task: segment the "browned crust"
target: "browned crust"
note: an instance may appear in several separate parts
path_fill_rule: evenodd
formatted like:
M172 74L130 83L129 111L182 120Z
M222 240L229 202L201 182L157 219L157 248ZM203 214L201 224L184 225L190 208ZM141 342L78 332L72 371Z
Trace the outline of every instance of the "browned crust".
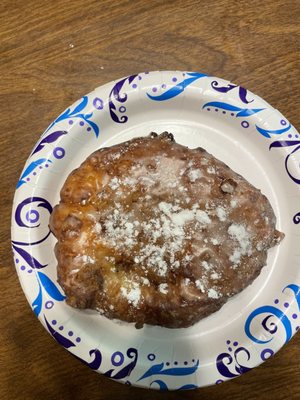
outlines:
M176 143L171 134L165 133L159 136L153 134L145 138L139 138L108 148L101 149L90 155L84 163L70 174L61 191L61 202L54 208L50 221L51 229L58 241L55 248L58 265L58 279L65 292L68 304L74 307L98 309L103 315L142 325L144 323L172 328L187 327L219 309L230 297L244 289L257 277L266 262L267 250L281 241L284 235L275 229L276 218L267 198L257 189L223 163L201 148L191 150ZM152 250L162 254L154 258ZM140 225L130 226L137 221Z

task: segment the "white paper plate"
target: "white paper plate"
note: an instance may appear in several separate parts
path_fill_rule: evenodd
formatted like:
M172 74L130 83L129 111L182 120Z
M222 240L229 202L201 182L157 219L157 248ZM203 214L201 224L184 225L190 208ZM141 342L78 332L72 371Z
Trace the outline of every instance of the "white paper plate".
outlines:
M133 75L100 87L75 103L58 117L43 134L27 161L16 189L12 218L12 236L16 267L24 292L36 315L54 339L87 365L111 378L127 384L162 390L182 390L214 384L238 376L256 366L279 350L299 328L300 324L300 137L285 117L259 97L240 87L224 80L199 73L164 71ZM109 320L92 311L78 311L65 304L63 292L56 281L56 261L53 250L56 239L49 233L48 222L52 208L59 200L59 192L69 173L81 164L90 153L103 146L109 146L139 136L147 135L151 132L171 131L178 142L191 148L201 146L228 165L262 191L270 201L277 217L277 228L287 235L282 243L269 251L267 265L252 285L226 303L219 311L189 328L173 330L149 325L137 331L133 325Z

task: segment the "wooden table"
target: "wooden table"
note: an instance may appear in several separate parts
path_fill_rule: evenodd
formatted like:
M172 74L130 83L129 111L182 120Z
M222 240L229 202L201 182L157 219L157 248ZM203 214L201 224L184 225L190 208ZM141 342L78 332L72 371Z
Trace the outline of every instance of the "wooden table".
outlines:
M1 59L0 63L1 113L0 124L1 182L1 251L0 364L0 399L110 399L129 398L150 399L158 398L221 399L300 399L300 336L294 337L289 344L272 359L242 377L218 386L183 393L163 393L127 387L98 375L80 363L54 342L35 317L25 299L14 268L10 246L10 214L15 185L26 159L42 131L67 106L95 87L117 78L141 71L161 69L196 70L228 79L247 87L277 108L296 126L300 127L299 65L300 1L294 0L208 1L131 1L53 0L49 1L19 0L3 0L1 6Z

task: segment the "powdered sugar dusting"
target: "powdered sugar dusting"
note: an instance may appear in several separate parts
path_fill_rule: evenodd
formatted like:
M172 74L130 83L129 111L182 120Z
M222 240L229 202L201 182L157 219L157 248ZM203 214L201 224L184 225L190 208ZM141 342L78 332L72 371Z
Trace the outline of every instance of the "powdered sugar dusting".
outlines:
M118 178L115 177L111 179L108 185L109 185L109 186L112 190L116 190L119 186L120 183Z
M234 208L237 206L237 201L235 200L231 200L230 203L231 207Z
M100 234L102 230L102 227L100 223L98 222L96 222L94 226L93 230L96 234Z
M59 213L53 228L61 223L60 236L62 251L58 256L61 267L68 275L64 283L67 289L81 289L77 299L70 298L78 306L92 305L109 318L120 318L131 322L160 324L171 327L181 327L194 322L219 306L253 279L264 263L266 252L276 240L275 220L265 198L242 178L202 149L190 150L172 142L172 136L166 134L157 139L139 138L111 148L104 148L92 154L72 176L62 193L62 204L52 214Z
M202 210L197 210L196 213L196 217L197 221L198 221L202 224L207 224L211 223L211 220L207 213L208 212L206 212Z
M209 289L208 290L208 297L214 299L219 299L221 296L222 295L215 290L216 289L211 288Z
M229 234L232 239L238 242L239 246L239 248L235 249L233 254L230 257L230 261L231 261L235 264L239 264L241 256L248 255L249 257L252 253L251 242L251 236L250 234L243 225L235 224L233 224L229 226L228 231Z
M141 281L143 285L148 286L150 286L150 282L147 278L143 277L141 277Z
M221 222L226 221L227 215L227 214L224 208L220 206L216 208L216 212L218 217Z
M74 263L75 265L86 264L93 264L95 263L95 259L88 255L79 255L74 258Z
M217 280L221 278L221 275L215 272L213 273L212 273L210 277L212 278L210 279Z
M207 172L210 174L215 174L216 172L215 167L211 166L210 165L207 169Z
M132 282L132 287L128 289L128 288L121 287L121 293L128 301L131 304L135 307L137 307L141 297L141 290L139 286L136 282Z
M211 219L205 211L199 209L198 205L194 204L191 209L183 208L175 203L160 202L150 218L141 221L135 220L135 212L132 210L128 211L118 203L112 213L108 214L102 223L101 236L100 240L110 246L123 251L130 251L133 256L134 263L145 266L155 271L160 276L165 276L170 268L173 269L179 268L181 264L178 258L186 240L190 240L196 230L200 230L206 225L210 223ZM143 238L147 239L143 244ZM94 230L100 230L95 227Z
M196 280L195 283L196 287L203 293L205 293L205 291L206 291L204 286L202 282L200 281L202 280Z
M168 285L167 283L163 283L158 286L158 290L163 294L167 294L168 292Z
M189 171L188 176L190 180L192 183L196 181L197 179L201 178L202 174L200 169L196 169Z
M170 272L191 267L200 269L191 279L185 278L184 284L206 294L209 298L218 299L220 295L216 287L210 288L212 281L216 282L222 279L222 267L217 260L213 263L211 257L224 244L228 246L226 239L228 235L232 241L227 249L228 258L235 269L240 262L242 256L251 253L251 236L243 225L231 223L228 228L227 221L231 221L231 213L238 203L232 196L226 197L234 183L226 179L220 187L221 196L218 201L211 198L211 185L219 170L216 165L212 164L210 158L203 158L197 163L193 160L170 158L163 153L159 156L152 157L143 163L137 162L128 167L125 176L110 176L106 183L108 191L114 191L115 205L99 221L96 217L93 230L97 234L96 239L120 254L125 254L132 259L132 266L143 274L131 287L122 287L121 293L130 303L136 306L141 292L140 286L151 286L151 274L155 274L155 278L164 282ZM157 291L167 295L169 288L167 283L158 283ZM130 200L129 205L122 200L138 191L141 197ZM191 188L202 187L198 195L199 202L196 201ZM187 245L192 239L192 251L188 254ZM121 153L117 153L117 160L121 158ZM190 296L190 289L186 288L187 292Z

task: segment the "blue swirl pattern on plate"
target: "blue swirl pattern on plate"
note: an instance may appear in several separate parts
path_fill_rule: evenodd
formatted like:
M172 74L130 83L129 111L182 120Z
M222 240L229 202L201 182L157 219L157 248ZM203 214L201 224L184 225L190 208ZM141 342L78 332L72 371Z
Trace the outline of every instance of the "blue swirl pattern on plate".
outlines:
M251 313L248 317L245 324L245 332L248 337L253 341L257 343L262 344L270 342L273 338L268 339L264 340L256 338L251 332L250 329L252 321L258 316L262 315L267 313L277 318L278 322L282 323L286 333L286 337L285 342L286 343L291 339L292 335L292 327L290 322L286 314L274 306L270 306L266 305L268 306L263 306L258 308ZM261 325L266 329L267 332L273 332L267 329L265 323Z
M256 125L256 128L259 133L264 136L268 138L271 138L271 135L280 135L284 133L285 133L291 129L291 125L290 124L286 127L281 129L273 130L268 129L264 129Z
M156 364L150 367L138 380L139 381L154 375L161 375L178 376L189 375L195 373L195 372L198 368L199 364L199 360L197 360L197 362L191 367L180 367L166 368L164 369L165 364L164 363Z
M264 108L255 109L243 108L231 105L232 104L221 102L209 102L205 104L204 104L202 108L205 109L203 108L213 107L229 111L236 112L237 112L236 117L245 117L250 116L264 110Z
M93 115L93 112L89 113L83 113L83 111L87 105L88 103L88 96L84 96L81 100L81 101L72 111L70 107L62 113L47 129L45 133L49 131L53 126L62 121L68 119L73 118L71 119L77 118L87 123L91 128L94 132L97 138L98 138L100 131L99 127L98 126L95 122L90 119Z
M42 310L43 296L43 289L51 299L58 301L63 301L65 298L51 279L44 273L38 270L46 268L48 264L42 264L37 258L32 255L31 247L42 243L46 241L50 234L50 229L48 233L40 239L34 242L28 242L12 241L12 248L24 261L31 269L36 270L35 276L38 284L38 293L32 304L33 311L38 316ZM47 200L41 197L34 196L25 199L18 204L16 208L14 218L17 225L23 227L30 229L39 228L40 209L45 209L50 215L52 211L52 206ZM29 212L28 210L24 217L23 209L29 206ZM30 247L30 252L24 249L25 246ZM37 203L36 207L33 206Z
M39 166L39 165L44 164L47 162L51 163L52 161L48 159L44 158L40 158L30 163L21 176L16 186L16 188L18 188L27 182L23 179L25 178Z
M190 85L195 81L199 79L207 76L206 74L198 73L187 73L185 74L189 77L184 79L180 82L170 88L160 95L155 96L148 93L147 94L148 98L155 101L165 101L173 98L179 95Z

